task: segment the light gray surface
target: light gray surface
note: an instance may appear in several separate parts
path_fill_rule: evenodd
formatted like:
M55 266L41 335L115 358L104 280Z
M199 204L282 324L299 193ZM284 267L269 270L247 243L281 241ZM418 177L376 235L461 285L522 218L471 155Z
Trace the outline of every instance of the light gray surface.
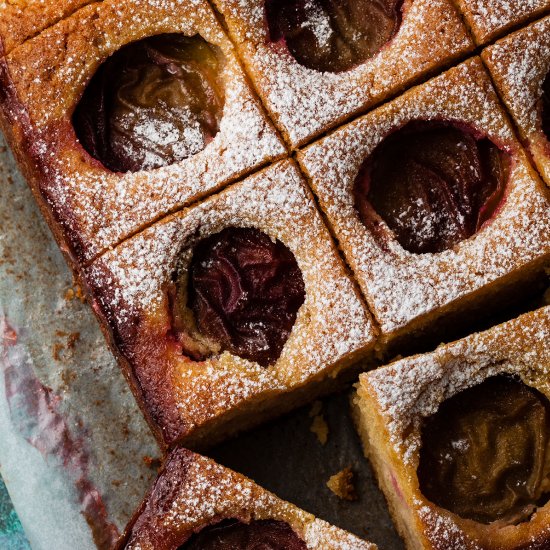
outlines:
M85 481L91 495L96 488L107 510L107 519L121 531L153 480L155 472L143 461L144 457L158 456L157 447L88 307L77 299L67 300L66 293L72 286L72 277L26 185L19 174L0 134L0 345L0 467L10 494L32 546L35 550L68 550L94 548L89 525L81 512L85 506L84 493L77 489ZM18 385L18 393L7 400L6 377L15 374L16 382L28 378L27 388L36 393L41 384L52 389L38 392L36 403L49 403L51 409L44 415L49 424L40 423L22 385Z

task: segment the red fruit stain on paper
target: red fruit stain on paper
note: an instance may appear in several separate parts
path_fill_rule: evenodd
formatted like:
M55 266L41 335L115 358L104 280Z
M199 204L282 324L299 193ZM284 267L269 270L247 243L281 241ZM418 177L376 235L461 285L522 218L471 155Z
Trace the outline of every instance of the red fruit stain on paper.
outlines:
M24 347L18 344L19 334L4 318L0 316L0 333L2 346L0 360L5 382L5 390L13 425L23 437L47 459L54 461L65 470L68 476L74 483L81 511L90 527L94 541L100 550L112 548L119 537L117 527L108 520L106 508L98 491L88 478L89 457L85 449L83 437L72 434L65 418L59 411L61 399L52 389L43 385L36 376L30 359Z

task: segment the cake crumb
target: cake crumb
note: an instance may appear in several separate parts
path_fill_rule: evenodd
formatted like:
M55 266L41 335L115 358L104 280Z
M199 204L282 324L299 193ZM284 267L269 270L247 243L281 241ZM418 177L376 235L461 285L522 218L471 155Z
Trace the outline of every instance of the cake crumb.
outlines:
M319 442L323 445L327 443L329 431L328 425L322 413L322 405L321 401L315 401L312 406L309 415L313 420L310 429L317 437Z
M78 283L74 283L72 287L67 290L65 294L65 299L68 303L76 298L83 303L85 302L85 297L81 287Z
M66 359L65 352L74 350L76 343L80 337L80 333L78 332L70 333L62 331L56 331L56 336L60 338L66 339L66 341L62 343L58 342L54 343L52 351L52 357L57 361L62 361Z
M159 470L161 464L161 460L157 458L146 455L144 456L143 457L143 463L148 467L152 469Z
M357 493L353 482L354 480L354 473L351 467L348 466L336 474L331 476L326 485L335 495L341 499L351 501L357 500Z

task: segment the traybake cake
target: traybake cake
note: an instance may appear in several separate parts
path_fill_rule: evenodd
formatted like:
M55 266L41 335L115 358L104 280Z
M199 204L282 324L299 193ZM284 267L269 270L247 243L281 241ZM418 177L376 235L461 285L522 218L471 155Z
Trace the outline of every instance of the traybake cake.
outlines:
M237 550L268 549L307 550L377 550L375 545L360 539L319 519L278 498L243 476L221 466L210 460L183 449L176 449L168 457L163 469L153 487L130 524L119 550Z
M298 158L337 238L340 246L362 289L387 341L422 330L427 326L433 330L435 320L445 314L461 311L537 272L550 261L550 206L547 189L540 180L517 141L479 58L473 58L347 125L299 152Z
M484 44L514 27L527 22L550 10L550 0L456 0L463 13L467 23L471 30L478 44Z
M547 17L508 36L483 51L482 58L489 68L500 95L514 119L522 139L528 148L541 174L550 186L550 17Z
M354 413L366 452L372 462L398 528L410 549L465 550L541 550L550 547L550 342L550 306L454 343L440 346L435 352L408 358L361 376L354 404Z
M108 0L87 6L16 49L0 61L0 79L3 128L33 190L58 239L75 265L85 262L164 215L194 201L285 153L285 149L246 81L232 47L206 1L146 0Z
M482 51L474 49L550 10L547 0L437 0L0 0L0 124L43 212L78 279L163 451L172 449L162 474L132 523L124 543L130 548L204 548L216 541L326 549L375 548L277 499L245 478L177 446L204 447L340 387L391 351L404 354L410 341L426 343L460 318L470 320L480 312L491 314L550 267L550 193L531 164L532 158L547 181L547 20L541 20ZM356 410L361 430L400 529L411 548L514 550L550 548L548 428L549 308L362 376ZM510 111L531 157L517 140L505 107ZM472 424L488 437L473 437ZM482 475L488 466L503 476ZM506 426L499 440L492 427ZM531 468L508 468L510 460Z
M7 53L27 40L35 36L45 29L71 14L79 8L90 3L94 0L56 0L52 1L36 0L4 0L0 5L0 49Z
M128 240L92 263L83 273L95 311L108 329L114 349L132 380L138 398L160 440L169 445L181 439L188 445L201 445L258 422L275 411L283 411L322 392L332 391L340 386L336 379L343 369L372 351L377 330L344 268L295 164L287 159L212 197L156 224Z
M215 0L250 75L269 112L292 146L297 146L402 89L414 81L445 65L472 49L472 43L451 0L395 0L322 2L314 0Z

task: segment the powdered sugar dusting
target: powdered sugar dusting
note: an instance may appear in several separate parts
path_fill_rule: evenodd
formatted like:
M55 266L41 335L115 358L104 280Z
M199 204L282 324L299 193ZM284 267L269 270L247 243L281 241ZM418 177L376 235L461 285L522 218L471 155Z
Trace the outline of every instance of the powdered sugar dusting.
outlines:
M168 148L175 159L182 160L194 155L203 150L207 144L200 122L189 107L185 108L173 109L173 115L182 121L183 130L170 120L160 120L146 110L140 110L138 114L132 111L120 117L120 130L130 137L122 145L123 150L130 158L135 152L136 145L132 139L132 131L140 144L145 144L146 151L142 169L149 170L164 164L164 157L155 151L159 149Z
M130 0L117 9L115 1L107 1L84 8L76 15L15 50L7 59L21 99L38 131L30 136L47 176L40 183L51 208L69 236L75 234L83 261L89 260L162 215L188 204L262 165L285 154L286 150L247 84L231 46L205 1L193 0L184 4L154 0ZM101 168L84 153L76 143L68 116L87 81L95 71L97 63L130 41L155 32L181 32L190 35L200 32L206 40L222 49L225 60L222 75L225 85L225 107L218 134L201 152L203 141L198 129L190 124L185 142L180 140L175 145L183 156L190 153L195 155L169 167L126 174L114 174ZM176 136L171 128L143 122L138 128L155 143L173 142ZM97 47L84 50L77 33L88 36L91 43L98 42ZM52 132L57 136L70 136L53 147ZM124 34L112 36L112 28L125 28ZM71 83L70 92L66 93L67 83ZM66 48L60 48L60 42L66 42Z
M0 4L0 38L7 53L28 39L80 8L95 0L57 0L53 2L46 0L3 0Z
M318 314L328 307L338 317L334 322L348 325L339 333L356 344L366 335L365 328L357 329L365 318L360 301L333 295L338 292L354 296L351 284L344 276L343 283L337 282L343 272L330 248L328 238L320 217L316 215L313 204L305 193L300 176L291 162L281 162L215 197L150 228L106 254L97 262L98 266L108 265L112 278L101 282L113 287L114 297L110 306L116 313L118 323L123 324L137 312L157 307L162 300L162 291L168 276L176 269L183 269L191 259L193 244L227 226L244 227L257 227L268 232L273 239L280 239L293 251L304 274L306 285L322 284L322 278L325 273L332 278L330 284L335 285L326 296L318 296L314 308ZM95 271L93 264L89 271L93 279ZM346 322L347 314L357 318ZM307 218L307 226L298 220Z
M511 26L520 24L523 21L550 8L550 0L457 0L474 32L479 42L485 42Z
M368 374L362 375L361 380L363 387L372 389L381 412L385 417L391 443L406 463L416 467L420 442L420 425L423 419L435 413L443 401L463 390L473 386L494 375L504 373L520 375L525 382L533 384L542 392L550 395L548 376L550 372L550 306L494 328L484 333L476 334L455 343L442 346L430 354L408 358ZM404 439L404 433L411 431Z
M321 520L317 519L307 524L304 536L305 541L311 550L323 549L330 550L377 550L376 545L359 539L353 535L335 527Z
M324 522L267 492L248 479L209 460L180 448L171 454L163 471L146 501L146 506L133 527L127 548L131 550L148 550L154 548L154 541L160 538L164 540L180 539L223 519L237 519L244 521L271 519L288 523L299 537L303 538L310 550L375 550L375 546Z
M415 535L414 540L422 539L432 548L459 548L465 550L480 550L484 548L497 548L512 540L515 546L535 547L548 536L548 507L540 508L530 522L503 528L496 523L485 525L464 520L430 502L421 494L416 473L419 465L422 427L424 419L436 413L443 402L460 392L479 384L492 376L503 374L515 375L550 398L550 305L481 333L475 334L457 342L440 346L437 350L429 354L410 357L374 371L361 375L357 403L362 411L371 411L380 419L382 433L372 434L381 446L388 445L390 449L375 449L392 456L387 473L394 480L389 499L400 498L398 506L410 510L410 519L404 520ZM454 445L464 449L464 442L459 440Z
M315 36L318 47L322 48L328 44L334 32L332 29L330 22L330 18L328 14L321 5L315 3L311 0L307 0L304 6L306 13L306 18L302 26L302 27L310 30Z
M550 68L550 18L546 18L510 36L485 50L484 59L489 62L491 71L495 73L499 79L504 79L500 90L507 105L518 122L522 130L534 130L538 125L538 120L536 104L542 93L542 86L544 79Z
M483 52L483 58L491 71L496 84L505 103L515 120L522 138L529 147L541 173L550 185L550 160L548 156L548 141L542 130L538 102L542 96L542 87L546 76L550 70L550 16L503 39Z
M550 253L550 206L516 142L511 129L498 105L495 95L478 59L460 65L424 85L408 92L393 102L343 128L301 153L298 159L307 172L344 252L384 332L389 333L403 327L416 318L452 302ZM383 244L363 225L355 209L352 190L356 176L363 161L390 131L412 120L453 120L469 125L511 152L514 160L509 181L506 201L494 219L475 236L442 253L417 255L405 251L391 235L390 230L384 225L385 235Z
M429 532L429 537L433 545L441 545L442 548L459 548L462 550L482 550L484 549L466 535L450 517L435 512L431 507L420 505L418 510L418 514Z
M290 161L283 161L206 201L153 226L104 255L86 270L85 275L91 288L101 290L97 293L100 306L115 327L128 327L135 316L168 315L163 309L166 286L174 269L185 270L190 262L194 246L200 239L216 233L229 226L258 228L274 239L279 239L293 252L303 275L306 291L306 300L298 313L295 325L277 363L268 369L225 352L197 365L176 354L169 359L174 369L176 382L173 391L178 411L192 423L199 423L210 414L219 415L246 399L257 397L264 391L288 390L324 372L329 373L344 359L366 351L374 342L376 331L368 313L356 292L332 246L329 235L309 196L296 166ZM133 346L136 342L124 342L124 347ZM143 370L147 370L145 365L137 365Z
M273 116L293 144L297 145L353 114L381 100L390 93L398 90L445 60L446 62L471 48L470 40L452 4L446 0L417 0L405 3L402 26L394 39L371 60L350 71L339 74L320 73L300 65L279 45L275 46L269 43L262 0L216 0L219 9L225 15L230 29L259 92ZM315 25L315 34L320 42L326 39L329 28L321 12L309 21Z

